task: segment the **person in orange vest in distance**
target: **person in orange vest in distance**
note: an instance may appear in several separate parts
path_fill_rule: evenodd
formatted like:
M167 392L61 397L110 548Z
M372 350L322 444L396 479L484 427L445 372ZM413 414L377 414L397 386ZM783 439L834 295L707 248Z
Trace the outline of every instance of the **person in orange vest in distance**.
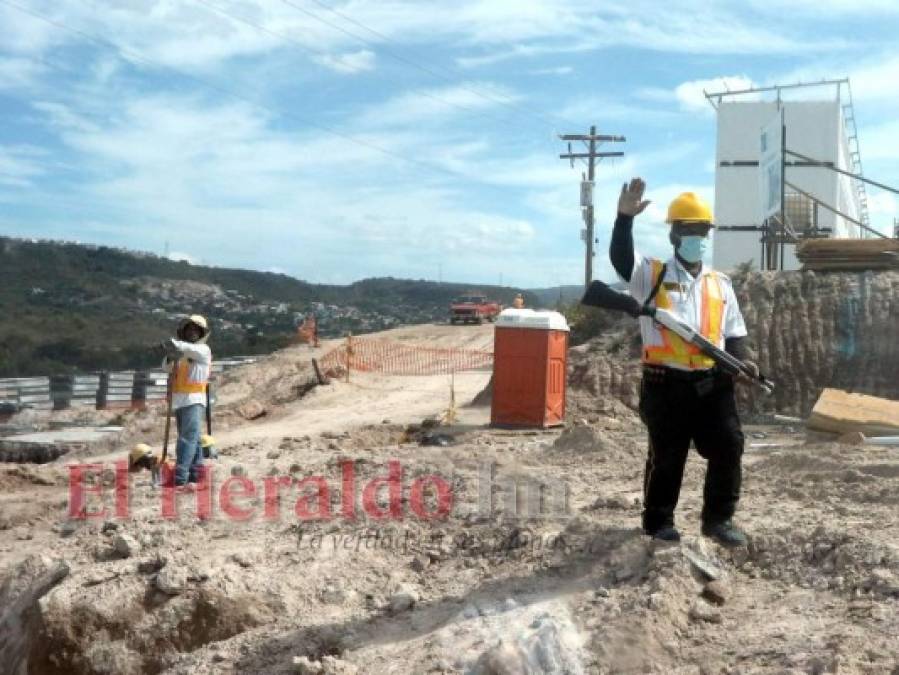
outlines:
M740 496L744 438L736 407L733 377L716 369L714 361L676 335L645 317L640 318L643 370L639 410L649 432L649 447L644 478L644 508L642 522L645 533L665 541L680 541L674 518L690 442L708 463L704 485L701 533L727 546L747 545L746 535L731 522ZM710 207L692 191L678 195L668 207L669 240L675 250L667 262L642 256L634 250L632 231L634 218L651 203L643 199L646 183L638 177L622 187L610 248L610 260L636 300L669 310L716 345L744 361L758 374L757 365L747 360L746 329L729 277L703 264L713 223Z
M199 482L203 465L203 451L201 442L205 409L207 403L206 392L212 365L212 353L206 342L210 333L207 320L199 315L192 315L179 323L175 338L170 338L161 344L166 355L164 366L169 370L172 383L172 409L175 413L178 436L176 447L176 461L174 473L174 485L181 486Z
M518 293L513 301L513 308L518 309L524 308L524 302L522 294Z

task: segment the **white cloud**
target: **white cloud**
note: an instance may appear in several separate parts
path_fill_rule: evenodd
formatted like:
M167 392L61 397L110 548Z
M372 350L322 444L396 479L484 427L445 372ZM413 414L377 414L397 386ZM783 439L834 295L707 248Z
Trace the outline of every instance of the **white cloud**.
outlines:
M770 13L782 17L786 14L801 14L812 15L816 17L849 14L856 16L863 16L870 20L877 14L891 15L899 13L899 5L893 0L792 0L788 3L772 3L768 0L751 0L751 4L755 10Z
M471 56L460 56L455 59L456 64L462 68L473 68L490 65L521 58L534 58L547 55L569 54L593 50L599 48L593 41L581 41L574 43L567 41L563 43L549 42L538 44L515 44L507 48L497 49Z
M684 110L692 112L706 112L710 114L714 111L704 94L728 91L737 91L749 89L756 86L751 78L740 75L688 81L680 84L674 90L675 97ZM749 98L753 95L745 95Z
M367 50L361 50L335 55L330 54L314 57L315 62L341 74L353 74L373 70L375 66L375 56L374 52Z
M228 264L261 269L277 268L297 276L321 279L333 274L348 282L366 274L425 273L425 258L464 253L458 268L473 270L492 264L500 254L526 256L526 248L539 234L530 219L504 213L507 203L471 203L458 188L442 187L459 183L450 177L442 177L356 144L313 132L274 131L267 115L247 104L212 105L197 97L157 95L95 101L105 118L61 104L41 105L40 111L65 146L78 153L80 182L71 213L90 213L92 231L99 231L96 223L129 223L134 230L112 224L104 239L130 239L130 246L155 248L166 238L192 261L212 259ZM478 143L464 145L406 130L397 134L369 132L365 137L394 152L429 144L429 164L458 165L479 182L478 160L492 148ZM349 252L360 252L364 264L345 265ZM316 267L305 266L314 250Z
M635 97L639 99L655 102L671 103L677 100L677 96L673 90L667 89L660 87L639 87L634 93Z
M899 89L893 84L899 80L899 56L893 48L878 52L869 51L870 56L859 58L849 62L844 58L828 56L779 74L771 83L788 84L798 82L813 83L817 81L849 78L854 102L859 113L870 106L899 105ZM822 88L832 96L836 87ZM847 93L844 88L842 92L844 98ZM892 118L894 109L888 111ZM810 90L802 90L807 94Z
M860 143L863 162L882 160L888 160L890 164L895 164L896 159L899 155L899 120L890 120L878 125L862 127L859 131Z
M899 93L895 84L899 81L899 57L894 54L863 64L857 65L849 70L849 74L853 96L857 103L899 103Z
M182 261L194 265L199 264L199 260L196 258L186 253L182 252L175 251L171 251L168 255L168 259L174 261L178 262Z
M414 90L399 94L384 102L372 105L361 115L361 121L367 126L394 126L414 124L426 124L445 121L449 118L469 114L473 112L477 115L484 114L489 110L518 102L522 98L510 89L488 82L463 82L457 85Z
M599 68L598 56L585 52L604 48L650 50L643 73L658 72L652 58L670 60L665 69L689 79L698 60L677 55L702 54L705 69L716 54L805 55L810 48L826 43L830 54L845 44L822 33L820 38L737 9L690 0L671 8L641 0L623 6L586 0L462 0L452 3L418 3L407 0L335 0L329 5L387 36L403 54L425 65L458 59L470 67L518 58L517 68L495 68L485 80L444 85L411 70L382 68L389 42L370 47L282 2L255 0L207 0L214 5L289 38L281 39L207 9L205 0L146 0L110 3L93 0L32 0L28 5L74 28L112 38L124 48L238 91L264 107L232 102L222 93L191 85L166 70L131 65L107 50L0 6L0 86L41 83L29 119L16 119L16 133L43 125L49 149L79 170L55 182L57 166L20 152L0 157L30 190L1 190L0 200L19 192L15 206L72 214L72 224L105 240L158 249L167 237L176 249L228 264L286 271L298 276L344 281L376 273L426 276L440 257L462 276L505 268L507 282L517 268L525 278L539 260L579 261L578 171L556 157L563 146L533 114L512 111L500 101L548 109L551 96L553 114L606 125L602 131L636 133L665 152L636 154L599 166L596 200L609 226L621 181L639 172L648 178L658 205L671 197L656 182L711 180L698 170L710 153L698 157L693 144L667 145L660 126L673 135L690 112L711 109L695 88L667 89L663 79L610 83L606 96L538 89L587 65ZM653 211L640 220L642 247L665 247L665 227L654 228L662 214ZM65 73L48 75L24 59L32 54L53 63L72 57ZM293 2L352 31L371 35L320 7ZM348 81L332 74L361 72L378 66L377 78ZM506 76L532 76L519 91L502 85ZM581 54L567 66L541 56L567 52ZM329 125L354 137L342 140L305 122ZM890 69L871 71L871 81L890 82ZM490 118L504 126L469 123L472 115ZM859 92L890 99L861 82ZM364 147L367 141L409 160ZM432 171L421 164L446 168L456 176ZM688 156L690 168L671 169ZM48 228L36 215L28 225ZM437 65L455 83L460 76ZM526 134L511 128L522 122Z
M11 145L0 145L0 187L16 187L20 188L32 185L34 180L46 172L43 165L47 153L37 147L21 145L17 146Z
M15 89L32 86L47 70L44 65L30 58L17 56L7 57L0 55L0 89Z
M646 0L636 0L625 7L598 4L591 0L532 0L528 2L467 0L451 3L412 3L401 0L354 0L333 6L353 19L400 43L420 45L449 41L461 49L473 49L474 53L458 55L457 63L464 66L484 65L512 58L536 57L542 54L579 52L607 47L629 47L664 52L710 54L794 54L820 47L833 51L845 46L840 40L782 30L777 23L695 0L668 7ZM111 39L124 49L179 68L209 68L239 56L267 55L280 50L311 52L320 60L351 73L371 68L371 56L350 33L356 33L370 44L382 40L318 7L306 13L289 4L250 0L216 0L185 3L170 1L115 3L78 0L36 0L31 9L61 24ZM60 43L83 40L6 6L0 9L0 44L13 51L40 52Z
M0 43L4 50L19 55L23 55L39 53L60 42L61 38L59 30L48 23L7 5L1 5L0 10Z
M570 120L584 120L585 125L599 116L603 119L616 122L639 123L656 126L669 126L673 124L680 113L679 109L670 104L674 100L673 92L663 106L652 103L629 102L596 95L581 95L559 109L559 116ZM616 129L610 128L599 132L617 133Z
M530 74L537 75L553 75L562 76L570 74L575 70L572 66L558 66L556 67L550 67L533 69L529 71Z
M815 49L843 50L847 45L845 41L834 37L826 42L811 33L780 31L776 22L758 20L744 13L731 11L720 5L691 1L666 6L647 0L635 0L626 7L592 2L556 2L535 0L526 4L507 2L484 3L480 11L460 16L477 16L478 20L467 33L471 44L488 50L456 58L456 63L463 67L484 66L515 58L530 58L553 53L574 53L605 48L626 47L668 53L705 54L793 54ZM519 16L508 16L510 11L517 12L524 5L530 10Z
M884 216L891 218L899 216L899 204L895 195L869 186L868 191L868 205L870 216Z

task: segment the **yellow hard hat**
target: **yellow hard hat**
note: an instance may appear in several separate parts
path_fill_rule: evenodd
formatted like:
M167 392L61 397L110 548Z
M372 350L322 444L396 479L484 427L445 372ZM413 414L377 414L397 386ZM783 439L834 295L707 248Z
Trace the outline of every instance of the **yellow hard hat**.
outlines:
M201 444L201 447L206 448L215 445L215 440L213 436L208 434L202 435L200 440Z
M150 446L144 443L137 443L132 449L129 454L129 466L132 466L145 457L154 454Z
M708 204L693 192L684 192L679 195L670 203L666 220L667 223L673 223L677 221L702 222L713 224L712 214L711 209Z

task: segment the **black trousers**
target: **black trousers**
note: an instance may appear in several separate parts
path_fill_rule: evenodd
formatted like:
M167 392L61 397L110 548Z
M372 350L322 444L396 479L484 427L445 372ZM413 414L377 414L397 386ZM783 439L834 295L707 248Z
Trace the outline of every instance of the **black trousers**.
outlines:
M744 437L736 408L733 377L712 370L704 373L681 373L665 368L645 368L641 389L640 414L649 431L649 448L644 480L643 529L650 534L662 527L674 525L674 512L677 504L690 443L694 443L698 452L707 462L704 490L703 523L712 524L727 520L733 516L739 499L741 483L741 459L744 447Z

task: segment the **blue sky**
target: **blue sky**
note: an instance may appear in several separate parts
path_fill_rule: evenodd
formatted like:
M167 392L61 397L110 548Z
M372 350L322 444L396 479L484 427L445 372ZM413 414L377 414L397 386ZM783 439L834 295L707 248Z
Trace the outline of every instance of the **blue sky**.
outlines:
M0 234L64 239L164 252L207 264L279 271L314 282L343 283L376 275L539 287L583 280L578 197L580 172L559 159L558 133L584 133L592 123L603 133L626 135L625 158L603 162L597 175L598 277L613 276L604 254L621 182L634 174L645 177L653 204L637 225L638 246L648 253L666 253L665 205L686 188L713 198L715 118L701 91L849 76L852 82L862 157L867 175L886 184L899 185L899 2L832 0L602 3L574 0L416 2L395 0L0 0ZM892 195L871 189L872 222L886 231L899 211Z

